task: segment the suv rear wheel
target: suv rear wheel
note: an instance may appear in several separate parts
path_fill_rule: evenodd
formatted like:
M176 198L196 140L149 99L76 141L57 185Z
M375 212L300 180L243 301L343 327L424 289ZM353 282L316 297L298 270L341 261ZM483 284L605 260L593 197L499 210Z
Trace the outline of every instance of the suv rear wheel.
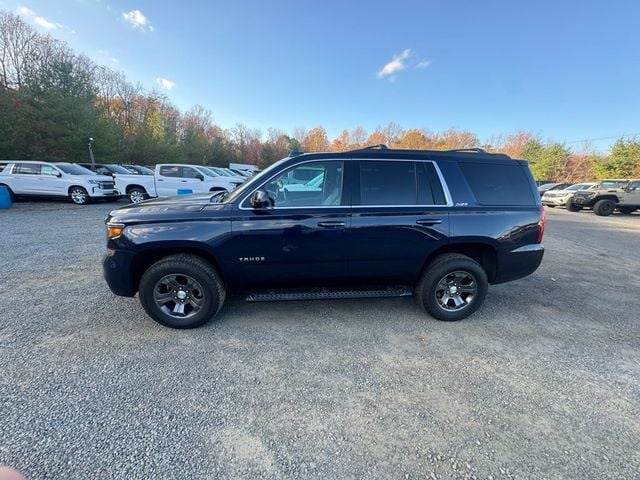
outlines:
M479 263L469 257L459 254L452 253L438 256L426 267L421 280L416 289L416 297L419 304L428 314L437 319L447 321L454 321L464 319L476 311L484 301L488 288L488 281L485 271Z
M226 294L224 285L215 269L206 261L198 256L186 254L180 254L167 257L155 263L143 274L139 288L139 295L141 303L146 312L157 322L169 327L181 329L194 328L202 325L215 317L224 303Z
M596 202L593 208L594 213L599 216L608 216L612 214L615 208L615 204L614 201L608 199L604 199Z

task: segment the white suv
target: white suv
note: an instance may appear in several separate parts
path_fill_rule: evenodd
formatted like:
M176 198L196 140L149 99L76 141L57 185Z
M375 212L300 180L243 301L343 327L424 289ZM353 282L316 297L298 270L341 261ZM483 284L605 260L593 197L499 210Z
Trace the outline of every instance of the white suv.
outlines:
M2 162L0 166L0 186L8 187L11 196L24 196L67 197L77 204L86 204L92 199L118 199L120 195L116 189L112 178L104 175L98 175L80 166L69 163L52 163L37 161L11 161Z

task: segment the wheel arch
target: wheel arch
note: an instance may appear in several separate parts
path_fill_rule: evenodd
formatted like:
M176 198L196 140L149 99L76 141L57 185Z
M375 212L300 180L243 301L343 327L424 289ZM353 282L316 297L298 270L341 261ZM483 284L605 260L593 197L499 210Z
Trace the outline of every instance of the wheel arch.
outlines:
M493 282L497 276L498 258L497 248L489 242L474 240L454 243L449 243L440 247L429 254L423 263L422 272L437 256L447 253L457 253L468 256L480 264L487 275L489 283Z
M81 188L87 192L87 194L89 194L89 190L86 186L79 184L73 184L69 186L67 190L67 194L71 195L71 190L74 188Z
M618 202L619 204L619 199L616 195L608 194L606 195L600 195L596 197L593 201L594 204L602 200L610 200L617 204Z
M134 259L131 272L133 284L137 290L139 287L140 281L145 271L155 263L169 256L179 254L189 254L200 257L209 263L216 271L225 285L227 284L224 272L217 258L211 252L204 248L199 244L191 244L187 243L178 247L159 246L146 249L137 254Z
M141 190L146 194L148 194L148 193L147 189L143 186L138 184L128 184L125 190L126 195L127 194L128 194L135 188L137 188Z

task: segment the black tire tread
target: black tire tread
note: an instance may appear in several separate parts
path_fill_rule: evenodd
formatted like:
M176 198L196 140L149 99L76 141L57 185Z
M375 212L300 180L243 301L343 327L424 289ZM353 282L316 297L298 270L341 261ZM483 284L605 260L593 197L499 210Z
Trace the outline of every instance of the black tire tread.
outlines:
M484 282L485 286L488 285L486 273L481 265L471 258L465 255L457 253L446 253L438 256L427 265L415 290L415 296L418 303L424 312L439 320L448 321L453 321L460 320L467 317L476 311L482 303L486 294L486 286L484 292L481 296L469 309L462 318L445 318L436 310L430 309L425 297L427 288L427 284L434 281L433 272L452 264L457 263L456 269L462 268L459 263L465 263L469 266L479 269L482 274L482 278L476 279L480 282Z
M593 210L596 215L601 216L607 216L611 214L615 208L615 202L609 199L602 199L597 201L594 205ZM603 212L603 206L608 204L611 203L614 207L614 209L612 209L611 213L607 214Z
M223 306L226 299L226 289L222 280L216 269L211 263L199 256L191 254L174 254L163 258L155 263L145 271L140 280L140 289L146 283L146 279L155 274L155 272L177 263L181 265L187 265L202 270L205 275L209 276L210 280L209 284L214 286L218 295L218 303L214 313L210 317L206 317L196 323L183 326L178 326L159 321L159 323L175 328L194 328L205 324L217 315ZM139 295L143 307L150 316L155 319L149 305L146 304L146 296Z

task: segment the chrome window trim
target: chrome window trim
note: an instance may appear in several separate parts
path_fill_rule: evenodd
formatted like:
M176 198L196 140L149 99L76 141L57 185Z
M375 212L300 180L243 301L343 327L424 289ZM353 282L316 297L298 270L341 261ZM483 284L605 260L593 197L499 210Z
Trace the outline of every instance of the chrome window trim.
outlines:
M295 164L290 167L271 176L254 189L238 203L238 209L246 211L252 211L255 209L242 206L254 193L265 185L275 177L289 170L305 163L335 161L342 161L344 166L345 161L393 161L416 162L430 162L434 167L436 172L445 196L446 204L431 204L393 205L356 205L322 206L279 207L273 207L267 210L271 210L319 209L368 208L395 208L452 207L453 204L451 195L438 164L434 160L426 159L385 158L330 158L306 160Z

